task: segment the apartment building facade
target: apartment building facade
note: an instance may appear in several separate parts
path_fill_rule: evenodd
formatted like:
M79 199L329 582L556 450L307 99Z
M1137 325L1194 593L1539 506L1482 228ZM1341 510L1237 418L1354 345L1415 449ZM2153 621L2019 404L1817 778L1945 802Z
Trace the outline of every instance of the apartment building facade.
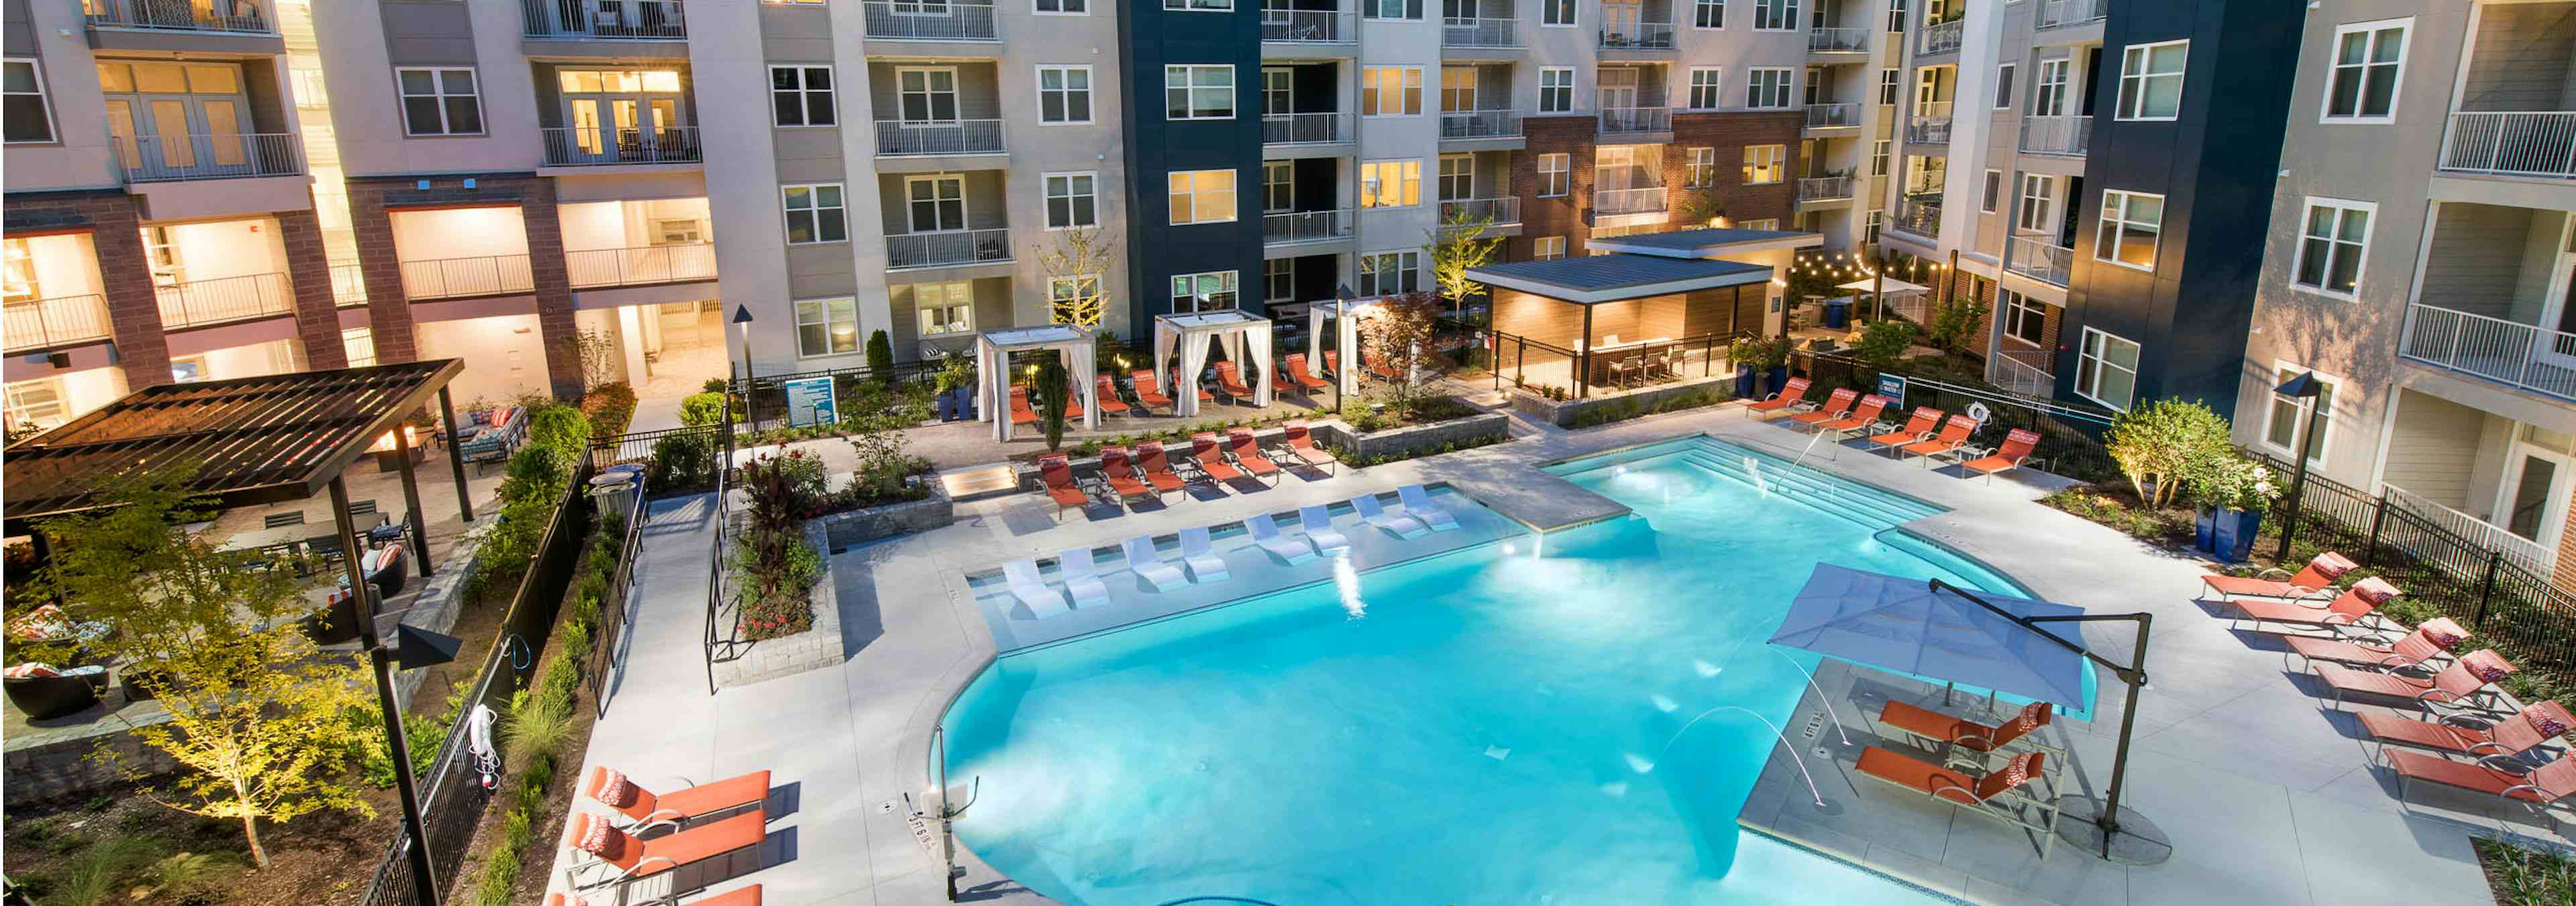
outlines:
M2254 317L2239 381L2238 441L2294 457L2306 406L2273 396L2270 389L2288 376L2311 371L2324 381L2313 466L2319 473L2375 493L2564 586L2576 586L2570 452L2576 437L2576 314L2568 303L2576 270L2576 65L2576 3L2446 3L2352 0L2309 11L2302 31L2283 160L2271 207Z

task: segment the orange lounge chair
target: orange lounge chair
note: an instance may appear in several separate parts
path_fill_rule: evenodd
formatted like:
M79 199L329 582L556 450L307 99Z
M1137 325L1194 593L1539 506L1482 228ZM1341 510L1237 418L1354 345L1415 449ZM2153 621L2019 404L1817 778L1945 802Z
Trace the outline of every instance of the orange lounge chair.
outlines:
M1241 380L1239 370L1234 362L1228 361L1215 364L1215 372L1219 390L1232 400L1239 401L1250 398L1255 392Z
M1315 445L1312 440L1308 424L1303 421L1292 421L1285 424L1282 438L1289 452L1309 466L1320 466L1328 463L1335 464L1337 472L1337 456Z
M1066 509L1085 509L1092 503L1088 494L1076 484L1070 470L1068 457L1060 455L1040 457L1039 464L1042 482L1049 495L1059 505L1058 516Z
M1768 417L1782 413L1805 404L1804 395L1811 385L1808 378L1790 378L1781 390L1759 401L1749 403L1745 408L1746 417L1751 418L1757 416Z
M1081 396L1069 386L1064 389L1064 419L1069 423L1079 423L1085 416L1085 411Z
M2407 803L2406 794L2413 781L2423 781L2492 794L2504 801L2519 804L2548 821L2554 830L2557 820L2550 809L2568 806L2570 795L2576 795L2576 758L2562 757L2521 775L2482 763L2468 763L2409 751L2382 749L2382 757L2400 779L2400 803Z
M1028 396L1028 389L1024 386L1012 386L1009 392L1010 418L1013 425L1028 424L1037 424L1040 420L1038 415L1031 409Z
M1877 422L1890 400L1875 394L1863 396L1850 417L1821 423L1818 428L1836 433L1835 442L1839 443L1845 436L1853 432L1865 430Z
M2048 723L2053 710L2047 702L2033 702L2012 719L1993 727L1890 699L1877 717L1880 724L1905 732L1920 747L1929 749L1944 743L1979 754L1999 751L2018 742L2027 747L2050 751L2057 749L2029 734Z
M604 817L576 812L568 823L563 845L574 852L565 873L575 891L625 882L691 867L714 869L713 880L722 880L758 869L758 849L766 834L766 813L758 808L735 816L649 840L639 839L614 828ZM704 888L706 881L685 876L673 883L675 892Z
M1901 449L1903 453L1918 455L1929 469L1929 464L1940 456L1949 454L1965 447L1968 439L1982 424L1980 420L1964 415L1953 414L1942 427L1937 436L1925 441L1905 445Z
M1816 410L1791 415L1792 423L1815 426L1843 417L1859 398L1859 391L1848 388L1833 390L1825 402Z
M2043 861L2056 837L2053 828L2057 813L2055 790L2043 773L2045 758L2041 753L2027 753L2013 757L2002 769L1978 777L1912 758L1875 745L1862 752L1855 768L1864 776L1914 791L2022 829L2037 836ZM2035 797L2021 788L2036 779L2046 794Z
M1322 353L1326 371L1332 377L1338 379L1342 374L1337 350L1328 350Z
M1927 406L1917 408L1910 416L1904 427L1898 431L1871 436L1868 440L1877 449L1890 451L1890 455L1905 446L1929 441L1946 413Z
M2204 575L2204 586L2223 600L2240 597L2282 598L2295 599L2321 597L2337 588L2337 580L2359 565L2335 551L2321 552L2295 575L2275 567L2253 577L2240 577L2212 574ZM2287 580L2264 578L2274 573L2288 576Z
M1402 379L1402 375L1386 364L1383 355L1367 355L1364 350L1364 362L1369 373L1381 379L1393 381Z
M581 787L586 796L617 811L626 821L609 820L630 831L660 823L670 823L682 829L701 819L719 817L739 809L763 804L769 792L770 771L763 770L657 795L631 782L624 774L604 766L595 766Z
M1247 428L1234 428L1228 432L1229 450L1236 464L1254 477L1271 476L1274 481L1284 470L1260 453L1253 431Z
M2451 754L2472 756L2481 762L2491 758L2514 759L2542 745L2562 738L2571 727L2576 727L2576 717L2557 701L2543 701L2482 727L2446 722L2421 721L2368 711L2356 712L2365 731L2383 745L2402 744Z
M1098 408L1105 415L1122 414L1131 408L1121 400L1116 383L1111 375L1104 374L1096 376L1095 381Z
M1138 444L1136 448L1138 470L1144 479L1152 485L1157 493L1179 490L1186 486L1186 482L1171 470L1164 447L1160 442L1146 441Z
M1139 406L1171 408L1174 401L1163 393L1151 370L1140 370L1131 372L1131 377Z
M2411 701L2424 707L2429 715L2433 706L2458 706L2495 697L2494 685L2518 670L2493 649L2484 649L2460 657L2429 679L2351 668L2331 663L2314 665L2314 673L2334 692L2338 711L2346 694L2367 694Z
M2423 666L2445 654L2467 635L2463 628L2445 616L2428 620L2407 635L2389 644L2375 644L2371 641L2292 634L2278 634L2290 649L2284 655L2285 668L2293 657L2309 662L2325 661L2384 668ZM2301 663L2295 668L2305 673L2308 663Z
M1305 356L1301 353L1287 355L1284 359L1284 375L1294 384L1306 391L1313 391L1330 387L1330 382L1311 375Z
M1232 481L1243 477L1243 473L1227 463L1217 437L1213 432L1199 432L1192 436L1193 457L1197 460L1202 473L1212 481Z
M1129 450L1120 446L1109 446L1102 449L1100 453L1102 475L1112 490L1126 501L1155 496L1155 491L1139 478L1131 467Z
M2389 600L2401 596L2403 592L2379 577L2371 577L2356 583L2322 608L2311 606L2303 602L2240 599L2222 602L2242 613L2241 618L2252 622L2256 631L2266 622L2326 629L2341 632L2343 627L2358 626Z
M762 906L762 885L754 884L722 894L693 901L687 906ZM578 897L569 898L561 892L548 894L547 906L609 906L605 903L593 903Z
M2040 438L2036 432L2017 428L2009 432L2003 445L1992 453L1960 464L1967 470L1984 474L1990 484L1995 474L2020 467L2030 456Z

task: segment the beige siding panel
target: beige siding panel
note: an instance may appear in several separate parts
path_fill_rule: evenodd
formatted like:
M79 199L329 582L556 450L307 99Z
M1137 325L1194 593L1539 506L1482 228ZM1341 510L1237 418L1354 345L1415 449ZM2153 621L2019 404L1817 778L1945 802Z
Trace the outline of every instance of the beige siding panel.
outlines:
M2567 3L2537 3L2533 4L2481 4L2476 42L2464 81L2462 111L2541 111L2566 109L2571 73L2571 47L2576 47L2576 17L2569 16Z
M462 3L446 2L408 2L404 0L387 0L379 4L390 62L396 65L472 65L476 60L468 6Z
M2406 391L2402 396L2388 448L2383 481L2445 505L2466 510L2468 492L2479 446L2472 441L2483 429L2486 416L2478 410L2425 394Z
M832 62L835 58L832 47L830 13L826 5L786 5L762 3L759 12L764 57L773 62Z
M869 96L874 119L900 119L898 70L918 68L951 68L956 70L958 116L962 119L998 119L1001 115L996 66L990 62L960 62L940 63L905 63L871 62L867 69ZM1095 81L1095 92L1101 89Z
M2436 218L2434 240L2424 268L2422 300L2425 304L2494 317L2508 317L2533 217L2532 210L2472 204L2443 204Z

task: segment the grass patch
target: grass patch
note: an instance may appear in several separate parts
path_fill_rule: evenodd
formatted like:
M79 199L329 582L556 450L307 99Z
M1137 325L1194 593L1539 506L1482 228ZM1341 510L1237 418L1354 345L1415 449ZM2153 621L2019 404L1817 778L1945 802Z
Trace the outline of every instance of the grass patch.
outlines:
M2561 906L2576 902L2576 862L2560 851L2537 851L2490 839L2475 839L2473 843L2498 906Z

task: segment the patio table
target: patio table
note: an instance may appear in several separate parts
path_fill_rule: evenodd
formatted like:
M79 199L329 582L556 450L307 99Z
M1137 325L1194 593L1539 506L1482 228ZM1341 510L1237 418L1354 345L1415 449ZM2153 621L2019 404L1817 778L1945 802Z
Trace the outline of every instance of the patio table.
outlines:
M230 551L263 548L302 540L314 527L301 524L249 530L238 534L219 545L219 550Z

